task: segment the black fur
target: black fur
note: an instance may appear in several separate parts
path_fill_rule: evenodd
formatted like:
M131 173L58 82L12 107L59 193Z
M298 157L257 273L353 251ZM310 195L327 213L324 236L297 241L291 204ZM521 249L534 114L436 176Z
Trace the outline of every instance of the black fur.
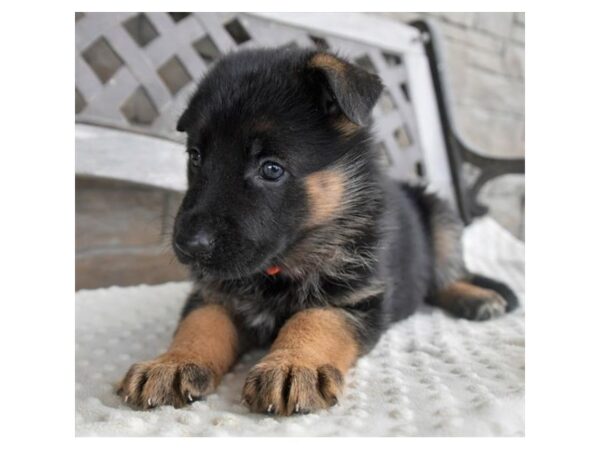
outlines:
M249 348L274 344L270 352L249 371L242 393L251 411L289 415L331 406L337 402L343 383L343 376L358 355L371 350L389 324L409 316L425 301L462 318L485 321L515 308L519 301L505 284L468 272L464 266L461 242L462 224L450 206L421 187L395 183L386 177L371 142L370 112L382 89L379 78L330 53L287 48L244 51L226 56L205 76L176 127L187 134L188 160L188 188L178 212L173 229L173 247L179 260L189 266L195 286L182 312L182 320L170 350L155 359L133 365L117 390L127 404L145 409L166 404L181 407L213 391L239 355Z
M454 213L439 199L420 188L391 183L380 168L371 143L369 114L382 89L380 79L331 54L288 49L242 51L225 57L203 79L176 128L187 133L187 147L199 155L200 164L188 163L189 187L176 218L172 243L178 258L190 267L196 287L183 312L183 316L209 299L227 306L248 346L269 345L285 321L297 312L310 307L334 306L344 309L364 352L369 351L389 324L411 315L426 298L433 299L447 284L470 277L464 268L460 246L460 222ZM345 176L344 205L323 223L307 226L312 211L306 183L309 175L330 169ZM518 304L515 294L504 284L479 276L472 276L471 283L498 292L507 302L509 311ZM277 181L265 181L259 174L264 161L274 161L285 168L284 176ZM457 250L444 255L435 239L450 239ZM314 63L316 55L328 55L336 64L323 67ZM282 272L272 277L265 272L268 266L281 266Z
M174 249L179 260L189 266L196 286L181 317L207 301L222 303L231 313L247 347L268 345L288 318L305 308L329 306L344 309L364 353L371 348L389 324L411 315L425 299L435 299L438 292L455 281L468 280L460 248L460 221L444 202L420 188L392 183L380 168L371 141L369 114L381 91L381 80L338 57L320 52L287 48L243 51L226 56L204 77L176 128L187 133L187 147L200 158L200 163L188 163L189 186L176 219L173 236ZM306 177L330 170L344 177L343 201L330 217L317 224L311 224L312 208ZM469 279L473 284L498 292L507 302L507 312L519 304L513 292L503 284L478 275ZM277 182L261 178L261 165L266 161L278 162L286 171ZM265 272L271 265L281 267L281 273L271 276ZM451 245L449 253L438 244L446 238ZM324 55L328 64L315 64L317 55Z

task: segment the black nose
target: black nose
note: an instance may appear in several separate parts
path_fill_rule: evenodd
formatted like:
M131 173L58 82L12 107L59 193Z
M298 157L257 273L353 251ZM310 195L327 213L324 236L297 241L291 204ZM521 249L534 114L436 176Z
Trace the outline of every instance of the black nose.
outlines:
M213 239L211 235L204 230L199 230L190 237L181 237L175 240L175 247L188 258L198 254L205 253L210 250L213 244Z
M188 240L187 246L191 249L198 250L202 251L208 249L212 244L212 238L210 234L203 230L200 230Z

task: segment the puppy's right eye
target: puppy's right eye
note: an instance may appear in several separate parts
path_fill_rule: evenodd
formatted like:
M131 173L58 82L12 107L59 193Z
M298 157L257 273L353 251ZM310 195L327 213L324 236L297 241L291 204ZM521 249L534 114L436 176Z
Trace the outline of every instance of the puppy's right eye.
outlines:
M196 147L192 147L187 149L187 151L189 158L190 163L195 167L199 167L201 162L201 154L198 148Z
M280 179L283 175L285 171L283 167L276 163L271 161L267 161L261 166L260 171L261 177L266 180L271 181L276 181Z

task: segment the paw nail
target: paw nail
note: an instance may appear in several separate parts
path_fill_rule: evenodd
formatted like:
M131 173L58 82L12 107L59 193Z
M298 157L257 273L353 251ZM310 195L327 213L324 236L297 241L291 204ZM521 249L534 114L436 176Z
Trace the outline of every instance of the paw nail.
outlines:
M272 414L273 412L273 404L269 404L268 409L267 407L267 412L268 414Z
M193 394L188 394L188 400L191 404L194 400L194 399L192 395Z
M300 409L299 403L298 402L295 406L294 411L295 413L299 413Z
M124 402L127 403L128 401L129 396L127 394L124 399Z

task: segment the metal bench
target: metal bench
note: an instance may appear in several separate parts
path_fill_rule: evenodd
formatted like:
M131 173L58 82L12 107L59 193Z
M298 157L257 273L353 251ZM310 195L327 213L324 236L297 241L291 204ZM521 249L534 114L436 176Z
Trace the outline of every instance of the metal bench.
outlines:
M333 50L380 76L386 87L373 113L377 147L391 176L397 179L425 182L455 205L466 224L487 211L478 201L477 196L483 185L495 177L509 173L524 173L524 160L489 158L466 144L456 127L451 110L440 38L432 22L420 21L405 25L358 13L154 13L76 13L76 175L117 179L180 191L185 189L183 137L175 131L175 124L198 80L222 54L242 48L262 46L309 46ZM465 175L465 167L477 175L469 179Z

